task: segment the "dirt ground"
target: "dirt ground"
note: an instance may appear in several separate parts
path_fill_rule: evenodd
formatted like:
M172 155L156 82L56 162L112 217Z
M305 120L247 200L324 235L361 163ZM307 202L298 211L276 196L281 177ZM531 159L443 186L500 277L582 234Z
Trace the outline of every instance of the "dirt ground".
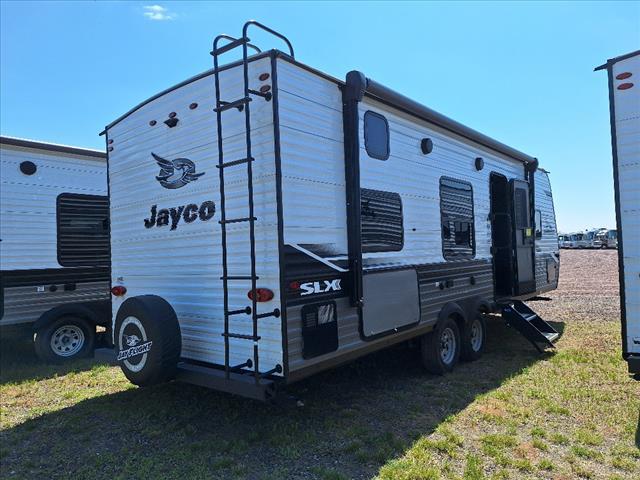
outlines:
M176 382L149 388L137 388L128 383L118 368L83 360L64 367L41 365L28 347L3 344L0 357L0 478L128 479L132 478L193 479L209 478L334 480L379 478L396 480L441 479L640 479L640 383L629 379L621 358L616 251L562 251L560 288L546 295L553 300L532 302L531 306L563 333L555 352L539 355L528 342L496 316L489 322L487 348L481 360L460 364L453 373L442 377L427 375L421 367L418 350L404 345L368 356L343 367L321 373L290 387L290 393L304 400L304 407L276 407Z

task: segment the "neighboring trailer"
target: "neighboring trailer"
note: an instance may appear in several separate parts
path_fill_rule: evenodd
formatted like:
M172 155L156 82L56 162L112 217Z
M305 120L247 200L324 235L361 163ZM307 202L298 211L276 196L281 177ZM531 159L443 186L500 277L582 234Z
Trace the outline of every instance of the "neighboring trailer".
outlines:
M0 242L1 277L0 282L0 326L5 339L12 333L35 333L36 351L41 358L49 361L64 360L87 354L92 351L97 325L108 326L110 317L108 207L106 172L106 156L104 152L0 136L1 189Z
M640 147L640 50L611 59L595 70L607 69L608 75L612 147L617 230L617 242L619 262L623 356L628 362L630 374L640 375Z
M131 110L106 128L112 227L113 334L118 358L128 379L143 386L178 375L179 379L264 399L272 396L275 383L289 383L392 344L420 337L426 367L437 374L451 370L460 357L471 360L480 356L485 340L484 314L504 308L510 323L534 342L550 345L559 334L519 301L557 287L559 262L555 215L549 177L534 158L495 141L352 71L343 82L296 61L288 41L289 54L271 50L248 57L247 27L264 27L249 21L240 40L220 35L214 43L214 69L166 90ZM243 60L218 67L218 56L234 47L243 47Z

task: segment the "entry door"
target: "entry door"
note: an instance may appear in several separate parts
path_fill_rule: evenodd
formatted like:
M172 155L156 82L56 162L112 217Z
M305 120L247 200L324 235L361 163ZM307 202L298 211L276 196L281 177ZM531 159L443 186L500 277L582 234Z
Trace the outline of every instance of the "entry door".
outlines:
M535 291L534 240L534 232L531 224L529 188L529 184L525 181L513 179L511 183L512 211L513 227L514 264L516 276L515 295L521 295Z

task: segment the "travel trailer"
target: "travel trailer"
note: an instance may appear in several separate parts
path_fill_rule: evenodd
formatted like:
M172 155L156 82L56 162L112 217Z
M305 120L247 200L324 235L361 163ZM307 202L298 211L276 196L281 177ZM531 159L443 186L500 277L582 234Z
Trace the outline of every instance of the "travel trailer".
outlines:
M640 50L608 60L604 65L599 66L595 70L607 70L608 77L615 202L616 206L617 236L621 309L623 356L628 363L630 373L640 380L640 209L640 151L637 146L640 136Z
M264 400L272 398L279 387L400 342L419 338L425 368L439 375L452 370L460 359L473 360L481 355L486 339L485 314L498 311L537 347L552 346L559 333L521 302L558 286L559 257L556 224L549 176L536 159L450 119L352 70L341 81L298 61L287 38L252 20L239 38L220 35L213 41L213 68L145 100L106 127L111 217L113 333L118 362L131 382L146 386L172 378ZM287 51L260 51L249 42L248 31L261 28L286 43ZM222 65L220 56L238 47L243 59Z
M36 353L46 362L65 361L92 353L96 338L96 326L110 326L108 203L106 173L106 156L104 152L0 136L1 189L0 244L1 279L0 290L0 332L5 340L26 335L34 337Z

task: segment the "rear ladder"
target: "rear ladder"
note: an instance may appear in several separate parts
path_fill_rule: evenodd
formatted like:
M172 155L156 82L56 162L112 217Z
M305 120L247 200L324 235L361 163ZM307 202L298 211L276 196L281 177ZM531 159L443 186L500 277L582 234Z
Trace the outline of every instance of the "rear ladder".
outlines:
M526 339L530 341L539 352L543 353L544 348L550 347L555 348L554 343L561 335L550 324L537 315L534 311L521 301L517 300L502 307L502 315L507 324L517 329ZM544 346L542 349L540 345Z
M215 38L211 53L214 63L217 127L219 180L220 186L220 203L222 246L222 272L224 320L224 360L225 377L228 381L233 373L242 373L244 368L252 368L256 385L263 378L273 374L282 372L282 366L278 364L270 370L260 373L258 343L260 339L258 325L258 319L281 316L278 308L270 312L257 314L257 300L256 283L259 278L256 271L255 223L258 219L254 215L253 175L252 164L255 160L252 156L250 103L254 97L261 97L266 101L271 101L272 93L249 89L249 76L248 48L252 48L259 53L259 49L250 43L247 33L248 28L253 25L284 40L290 48L291 56L293 56L293 50L288 40L282 35L255 21L249 21L244 25L242 37L236 38L226 35L220 35ZM242 60L244 86L242 98L233 100L221 100L220 92L219 56L241 46L243 51ZM249 273L241 275L229 275L228 268L227 235L226 225L235 223L249 223L250 260ZM227 218L225 202L225 169L246 164L248 207L247 216L239 218ZM245 114L245 132L246 153L244 157L225 162L223 142L223 113L234 108ZM229 309L229 282L250 281L251 305ZM253 341L253 357L238 365L230 366L230 338ZM252 325L252 334L234 333L230 331L230 318L239 315L251 315ZM223 39L229 42L219 47L219 44Z

